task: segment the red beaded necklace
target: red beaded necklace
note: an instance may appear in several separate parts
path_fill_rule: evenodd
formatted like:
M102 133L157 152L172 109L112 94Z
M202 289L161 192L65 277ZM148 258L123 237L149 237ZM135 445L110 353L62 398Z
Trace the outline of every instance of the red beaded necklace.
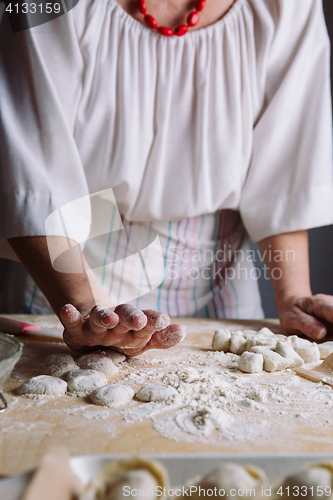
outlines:
M161 26L159 27L157 22L155 18L147 13L147 10L145 0L138 0L139 11L144 15L144 22L146 26L152 29L155 29L161 34L169 37L174 35L181 36L185 35L190 27L194 26L198 23L200 19L199 12L202 11L206 3L206 0L197 0L196 10L190 13L187 20L187 24L183 24L177 27L174 32L171 28Z

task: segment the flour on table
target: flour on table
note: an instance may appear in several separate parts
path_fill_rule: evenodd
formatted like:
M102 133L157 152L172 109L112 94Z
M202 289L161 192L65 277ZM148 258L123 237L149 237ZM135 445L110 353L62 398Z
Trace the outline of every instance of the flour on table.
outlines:
M71 395L75 395L80 397L84 397L92 393L96 389L107 384L107 380L105 375L101 372L92 370L73 370L75 371L70 371L67 375L68 393Z
M68 372L72 370L79 369L74 359L71 355L63 353L57 353L49 356L45 359L46 373L54 377L61 377L65 376Z
M67 383L61 379L46 375L41 375L32 378L26 381L20 386L16 389L16 393L22 396L29 398L35 398L41 396L59 396L65 394L67 389Z
M103 406L114 407L121 406L127 403L132 399L134 395L134 390L130 387L125 385L116 384L112 385L107 385L100 387L94 391L90 394L90 398L94 404Z
M108 378L110 378L119 373L119 367L115 366L111 359L101 354L98 354L94 352L94 353L85 354L77 359L77 363L80 368L84 370L93 370L101 372Z

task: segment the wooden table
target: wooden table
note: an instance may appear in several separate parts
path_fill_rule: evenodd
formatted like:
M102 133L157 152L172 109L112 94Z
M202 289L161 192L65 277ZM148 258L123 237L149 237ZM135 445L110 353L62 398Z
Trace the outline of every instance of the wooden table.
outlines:
M322 417L327 424L323 424L321 419L317 427L303 419L288 420L294 427L292 436L283 431L283 416L276 432L271 438L258 442L225 441L216 443L178 442L163 437L155 431L149 419L138 422L124 423L118 409L112 409L93 406L86 399L67 396L37 400L23 398L15 395L14 389L28 378L44 373L43 363L46 356L55 352L70 352L62 340L41 339L34 337L22 336L18 338L25 344L22 355L3 391L9 403L9 409L0 416L0 474L14 474L34 467L38 462L50 443L57 443L65 445L73 455L113 453L146 454L170 454L183 453L187 454L230 453L240 454L263 453L320 453L331 452L333 448L332 408L328 406ZM212 337L215 330L224 326L234 329L258 329L267 326L277 332L281 331L277 320L261 321L230 321L198 319L177 319L186 325L188 334L183 344L169 351L150 351L141 356L147 366L158 359L166 359L176 353L191 354L208 351L211 346ZM55 316L13 316L60 332L61 326ZM252 418L250 409L247 418ZM304 384L310 383L304 380Z

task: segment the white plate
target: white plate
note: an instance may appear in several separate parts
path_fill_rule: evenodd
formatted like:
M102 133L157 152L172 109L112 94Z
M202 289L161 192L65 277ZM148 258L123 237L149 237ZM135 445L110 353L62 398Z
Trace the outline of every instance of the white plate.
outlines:
M188 480L195 476L204 474L213 469L221 463L228 462L237 463L241 465L251 464L261 468L265 471L269 478L272 482L284 476L300 469L303 464L308 463L314 463L329 459L333 461L333 454L289 455L241 455L228 454L222 455L218 454L214 455L195 455L145 455L146 458L154 459L160 461L168 470L172 486L184 484ZM91 455L71 458L70 463L72 470L81 480L86 485L92 477L110 461L119 458L125 458L127 455ZM0 498L7 500L19 500L26 486L29 482L32 476L33 472L28 472L5 479L0 480Z

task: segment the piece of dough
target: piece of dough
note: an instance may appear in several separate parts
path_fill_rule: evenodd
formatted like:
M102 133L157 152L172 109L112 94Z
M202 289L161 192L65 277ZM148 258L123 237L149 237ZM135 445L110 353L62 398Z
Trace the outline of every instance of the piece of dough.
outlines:
M63 353L57 353L49 356L45 359L46 373L54 377L62 377L72 370L79 369L75 361L71 355Z
M275 349L270 346L252 346L249 352L258 353L262 354L262 353L267 351L272 351Z
M186 487L192 486L190 499L195 500L202 500L202 498L232 498L238 500L244 500L246 490L250 491L254 490L256 495L251 498L260 498L261 488L267 485L268 481L264 471L253 466L243 466L232 463L226 463L221 465L216 469L203 476L202 478L195 478L191 481L188 481L183 491L186 491ZM186 494L179 496L174 496L172 500L176 500L176 498L186 498ZM189 490L187 487L187 495Z
M216 331L215 332L212 343L212 349L215 351L219 351L228 352L229 350L231 339L231 334L229 330L227 329L220 329Z
M246 346L246 350L249 352L252 347L257 346L268 346L274 348L275 348L277 342L275 339L266 337L261 335L257 337L248 338Z
M131 490L136 490L138 498L145 498L151 500L155 500L155 498L165 498L165 495L157 495L156 487L163 491L164 487L167 491L169 487L169 480L167 471L161 464L155 461L135 457L125 460L114 460L105 467L91 480L82 496L79 500L122 500L127 497L135 498L130 494ZM148 494L143 496L138 494L140 490Z
M261 334L266 336L267 337L274 337L277 335L269 329L270 328L264 327L263 328L259 330L258 334Z
M320 360L320 352L317 344L309 342L309 345L300 345L294 348L298 355L303 359L304 363L312 363L319 362Z
M67 377L68 391L70 395L75 395L79 397L84 397L90 394L99 387L103 386L107 384L107 379L104 373L98 371L90 370L75 370L68 372Z
M273 499L280 499L289 500L294 496L289 493L296 491L302 492L302 497L306 500L321 500L324 498L328 500L332 498L333 488L332 490L333 480L333 463L329 461L317 464L305 466L304 470L292 474L281 480L277 481L273 488ZM326 492L331 492L332 493L327 495Z
M20 386L16 389L16 393L22 396L29 398L35 398L42 395L49 396L59 396L65 394L67 389L67 383L59 378L53 377L46 375L41 375L32 378L26 381Z
M237 333L235 332L231 334L231 338L229 350L233 353L239 355L241 355L246 349L247 340L241 333Z
M238 368L242 371L246 373L258 373L263 371L263 356L261 353L247 352L243 352L240 357L238 364Z
M276 348L276 352L283 357L288 360L289 364L289 367L292 368L300 366L304 364L303 360L292 347L285 342L277 342Z
M287 337L287 343L291 345L293 348L298 347L308 346L312 345L312 341L311 343L309 340L301 338L296 335L292 335Z
M119 373L119 367L115 366L111 359L101 354L95 353L89 353L82 356L77 359L77 363L80 368L84 370L91 370L98 371L104 373L107 378L110 378L114 376Z
M114 350L108 349L104 349L106 350L95 351L96 353L108 358L116 365L120 364L121 363L126 360L126 356L123 354Z
M279 354L273 351L267 350L267 352L263 352L262 355L264 359L264 370L270 372L280 371L285 369L289 367L289 362L287 359L283 357Z
M123 385L115 384L113 385L107 385L100 387L94 391L90 394L90 398L94 404L98 405L111 407L115 407L126 404L128 402L132 399L134 395L134 391L131 387Z
M156 384L152 385L148 385L141 388L136 394L136 398L141 401L148 402L155 402L172 403L180 401L180 397L177 391L173 387L163 384Z
M321 344L318 344L318 346L320 354L320 359L324 359L333 353L333 343L332 341L328 341Z

